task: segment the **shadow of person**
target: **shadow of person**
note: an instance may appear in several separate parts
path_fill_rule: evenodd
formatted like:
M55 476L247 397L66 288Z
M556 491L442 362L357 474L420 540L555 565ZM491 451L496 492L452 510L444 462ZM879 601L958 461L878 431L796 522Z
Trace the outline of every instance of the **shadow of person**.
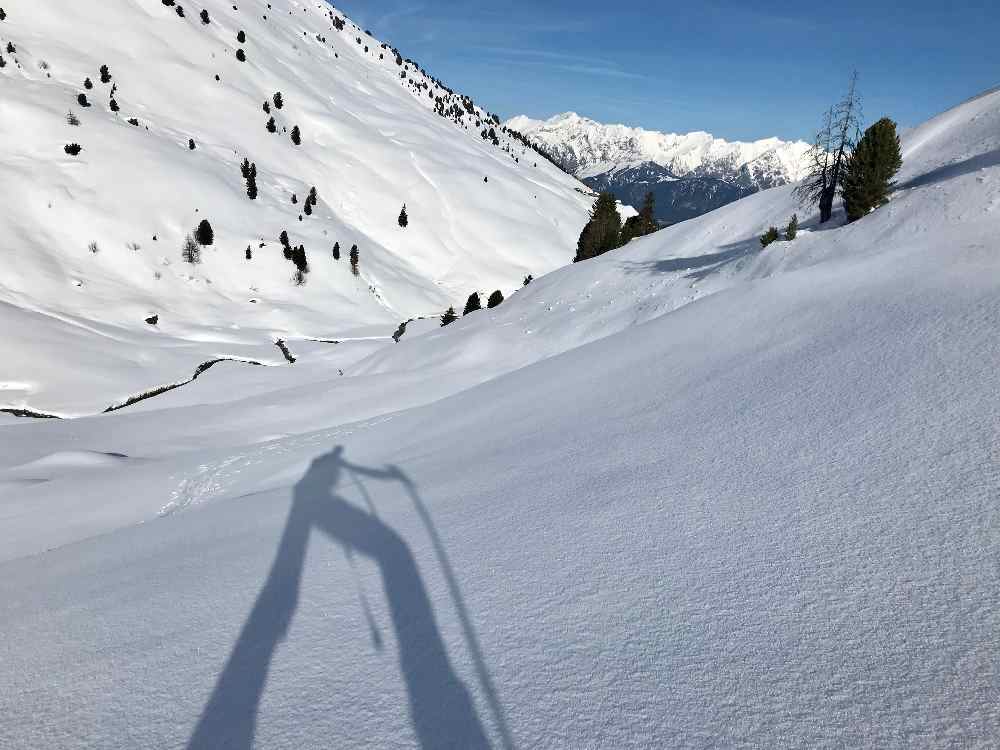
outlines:
M400 481L412 492L413 484L398 467L377 470L352 464L344 459L341 445L313 461L304 477L295 485L293 501L275 560L187 746L190 750L212 748L251 748L254 739L258 709L276 647L286 636L296 608L310 533L314 527L345 546L349 554L355 551L374 560L380 571L398 645L401 672L408 692L410 716L420 747L427 749L490 747L465 685L454 672L436 624L431 603L409 547L399 535L372 512L363 511L334 492L346 471L356 477Z

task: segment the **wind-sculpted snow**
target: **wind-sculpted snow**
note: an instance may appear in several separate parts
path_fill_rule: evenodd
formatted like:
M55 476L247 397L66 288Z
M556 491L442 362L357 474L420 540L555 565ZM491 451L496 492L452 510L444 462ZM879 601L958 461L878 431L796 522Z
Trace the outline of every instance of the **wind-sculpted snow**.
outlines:
M1000 148L1000 93L963 104L907 134L899 189L887 206L846 227L841 213L821 228L785 187L762 192L604 255L537 278L499 305L427 332L416 325L401 338L326 344L290 338L295 366L213 369L189 385L108 416L0 424L0 632L4 633L4 668L0 673L0 747L598 747L994 747L1000 731L995 662L1000 630L998 404L1000 388L1000 168L989 155ZM797 211L803 221L798 239L761 248L756 235Z

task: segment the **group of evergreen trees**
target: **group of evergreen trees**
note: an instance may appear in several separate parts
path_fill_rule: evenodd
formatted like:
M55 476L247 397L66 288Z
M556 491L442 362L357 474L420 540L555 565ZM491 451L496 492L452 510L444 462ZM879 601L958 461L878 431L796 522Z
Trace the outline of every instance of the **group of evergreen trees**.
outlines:
M772 226L759 238L761 246L765 248L769 245L781 239L781 234L776 227ZM784 240L791 242L796 238L798 229L798 218L797 214L793 214L785 230Z
M892 179L903 164L895 122L888 118L882 118L861 133L861 102L857 87L857 73L853 73L847 94L840 102L825 113L823 126L817 135L810 153L811 162L808 176L795 191L802 203L817 203L820 210L820 224L829 221L832 216L834 199L839 192L843 198L848 220L853 222L887 202L893 186Z
M635 238L647 235L657 231L658 227L655 218L655 197L651 191L646 194L643 206L638 215L629 218L623 226L617 208L617 202L613 194L606 192L600 194L591 211L589 220L583 229L579 238L574 262L596 257L624 245Z
M256 181L257 171L255 163L251 163L248 158L245 158L241 165L241 172L246 182L246 190L248 198L254 200L257 198L258 192Z

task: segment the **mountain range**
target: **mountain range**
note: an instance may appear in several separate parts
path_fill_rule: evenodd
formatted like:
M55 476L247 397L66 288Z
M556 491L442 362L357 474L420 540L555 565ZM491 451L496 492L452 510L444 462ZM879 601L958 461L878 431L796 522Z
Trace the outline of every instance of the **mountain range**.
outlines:
M522 116L514 117L506 123L509 128L523 133L542 147L560 165L596 191L612 191L624 204L639 205L647 191L653 192L657 202L657 220L669 224L696 216L758 191L800 179L803 174L803 158L810 145L799 140L790 142L772 138L749 142L730 142L703 132L680 134L664 133L619 125L606 125L570 112L542 121Z

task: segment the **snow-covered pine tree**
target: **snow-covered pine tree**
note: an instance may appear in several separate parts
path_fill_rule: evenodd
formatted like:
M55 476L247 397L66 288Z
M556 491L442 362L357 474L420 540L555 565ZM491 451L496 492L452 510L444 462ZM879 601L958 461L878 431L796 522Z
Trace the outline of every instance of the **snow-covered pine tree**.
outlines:
M185 239L182 249L182 257L183 261L192 264L198 264L201 260L200 252L201 252L199 245L190 234Z

